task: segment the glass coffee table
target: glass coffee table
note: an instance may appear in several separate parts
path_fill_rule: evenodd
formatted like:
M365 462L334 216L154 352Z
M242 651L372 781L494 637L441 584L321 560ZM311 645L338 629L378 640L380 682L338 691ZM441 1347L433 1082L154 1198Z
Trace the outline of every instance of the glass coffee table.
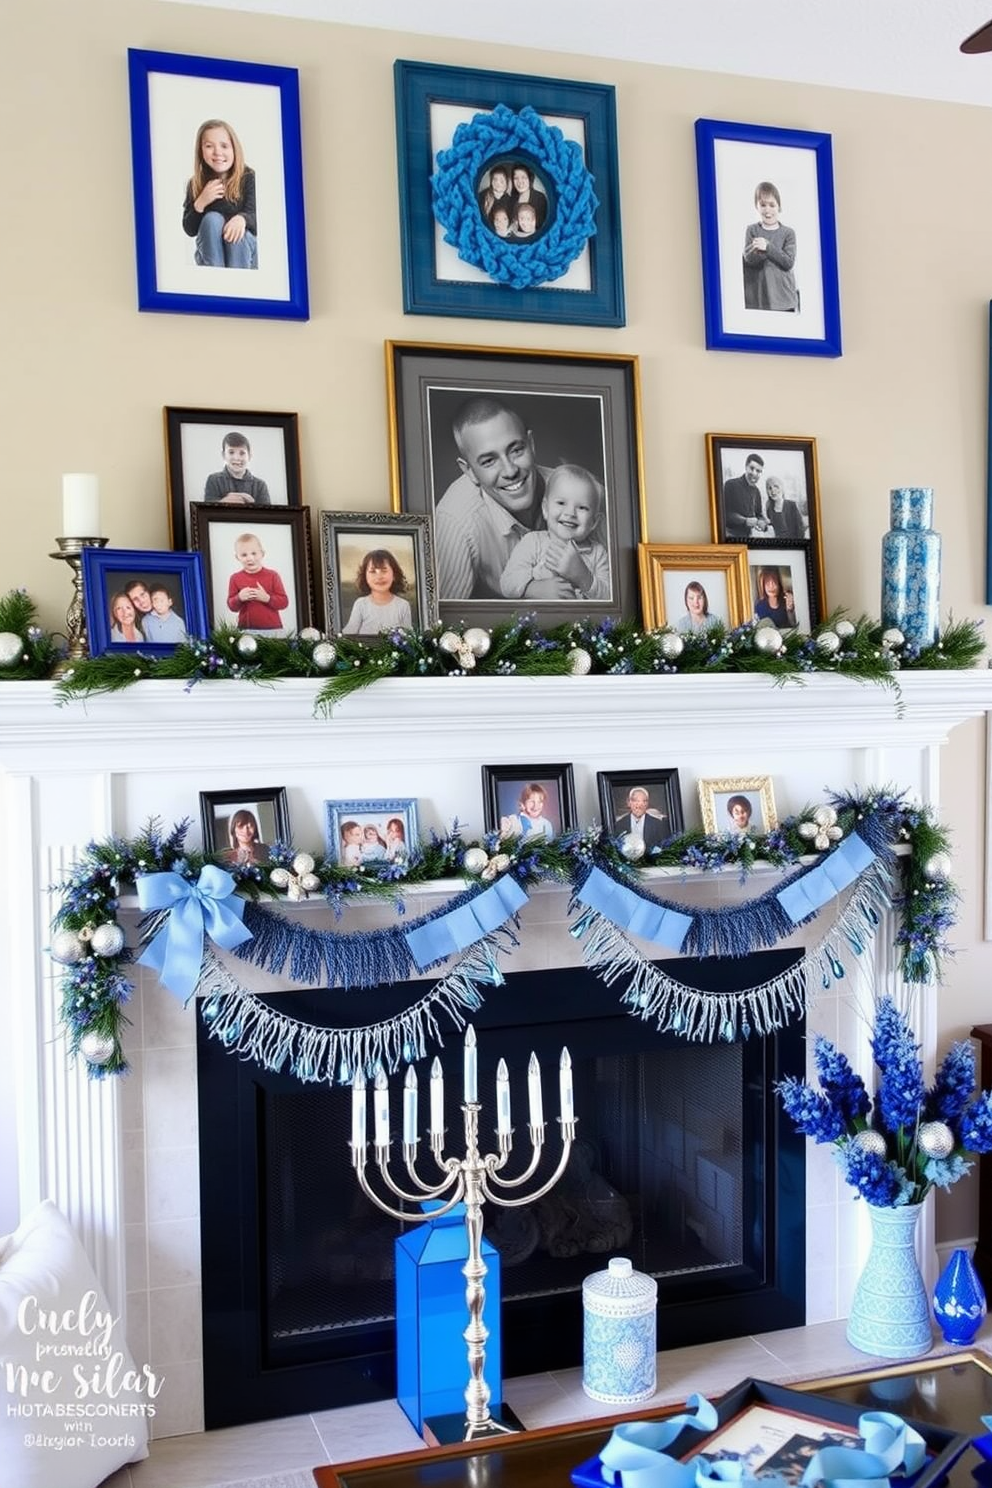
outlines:
M684 1408L673 1404L660 1409L630 1412L616 1417L526 1431L518 1435L316 1468L313 1474L317 1488L556 1488L570 1488L571 1470L588 1459L596 1456L619 1421L662 1419ZM908 1419L977 1437L985 1433L980 1417L992 1413L992 1359L980 1350L970 1349L941 1357L827 1378L790 1384L790 1388L867 1410L887 1410ZM992 1488L992 1467L970 1446L947 1475L951 1488Z

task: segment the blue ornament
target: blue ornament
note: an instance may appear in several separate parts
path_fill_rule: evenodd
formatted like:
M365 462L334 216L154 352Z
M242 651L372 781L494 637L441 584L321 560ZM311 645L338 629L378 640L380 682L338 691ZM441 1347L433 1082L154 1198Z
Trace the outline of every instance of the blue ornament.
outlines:
M985 1293L968 1251L962 1247L954 1250L935 1286L933 1296L933 1310L946 1342L957 1345L967 1345L973 1342L987 1311Z

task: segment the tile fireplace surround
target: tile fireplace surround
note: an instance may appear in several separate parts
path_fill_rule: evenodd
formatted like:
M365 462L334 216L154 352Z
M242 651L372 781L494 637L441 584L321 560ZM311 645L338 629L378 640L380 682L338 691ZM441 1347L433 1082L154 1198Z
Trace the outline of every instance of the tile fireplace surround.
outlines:
M397 795L418 799L422 831L445 828L456 815L469 837L482 832L481 764L574 764L579 823L597 819L596 771L678 767L687 826L698 820L697 778L770 773L780 817L822 799L825 789L892 785L939 806L939 749L953 725L992 709L992 675L979 671L903 675L901 717L893 692L820 675L779 689L762 676L387 681L341 705L330 720L312 717L316 683L286 682L262 689L234 683L202 684L186 694L181 683L143 682L123 695L55 708L48 684L4 684L0 726L0 807L11 841L20 844L16 872L8 861L0 895L0 933L10 950L11 984L17 987L12 1055L17 1116L20 1211L51 1196L71 1219L117 1311L125 1309L132 1353L170 1377L169 1397L154 1424L156 1437L202 1430L195 1017L147 975L137 978L128 1049L134 1072L126 1081L91 1082L68 1062L57 1023L58 977L43 948L53 903L48 889L89 839L134 834L154 815L166 825L198 813L199 791L287 786L294 840L301 849L323 843L323 800ZM862 1207L851 1205L828 1154L811 1148L807 1168L807 1322L843 1318L867 1244ZM524 908L522 946L503 965L508 971L575 964L578 952L564 924L565 891L541 888ZM820 994L809 1025L838 1039L867 1073L870 1059L848 985ZM718 876L659 875L664 893L692 904L738 902L750 892L732 871ZM889 924L875 939L875 982L902 997ZM929 1060L937 1046L934 1000L925 998L918 1032ZM345 928L392 921L388 906L349 909ZM450 886L411 895L409 914L434 906ZM931 1205L922 1239L925 1266L935 1272ZM295 911L309 917L325 912L309 904Z

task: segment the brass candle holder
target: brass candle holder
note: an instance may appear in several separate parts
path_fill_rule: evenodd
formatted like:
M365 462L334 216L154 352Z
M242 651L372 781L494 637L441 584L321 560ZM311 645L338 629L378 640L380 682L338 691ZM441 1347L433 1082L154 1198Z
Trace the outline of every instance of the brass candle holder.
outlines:
M48 554L52 558L67 563L71 571L73 590L72 598L66 613L66 629L67 651L64 659L59 662L52 674L57 678L63 676L72 669L75 663L90 657L83 599L82 570L82 551L89 547L105 547L110 539L103 537L63 537L55 538L59 551Z

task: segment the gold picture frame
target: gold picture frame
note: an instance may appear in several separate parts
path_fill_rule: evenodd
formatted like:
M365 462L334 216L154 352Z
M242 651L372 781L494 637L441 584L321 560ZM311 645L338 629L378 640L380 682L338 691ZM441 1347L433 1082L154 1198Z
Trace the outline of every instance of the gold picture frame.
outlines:
M708 625L695 622L687 607L687 590L691 584L704 591L705 615L712 623L718 621L730 629L742 624L748 615L749 575L747 545L727 544L698 545L640 543L637 549L643 623L646 629L668 628L685 633L707 630Z
M703 829L710 836L726 832L741 835L751 832L766 834L778 824L774 796L772 775L744 775L698 780L698 788Z

